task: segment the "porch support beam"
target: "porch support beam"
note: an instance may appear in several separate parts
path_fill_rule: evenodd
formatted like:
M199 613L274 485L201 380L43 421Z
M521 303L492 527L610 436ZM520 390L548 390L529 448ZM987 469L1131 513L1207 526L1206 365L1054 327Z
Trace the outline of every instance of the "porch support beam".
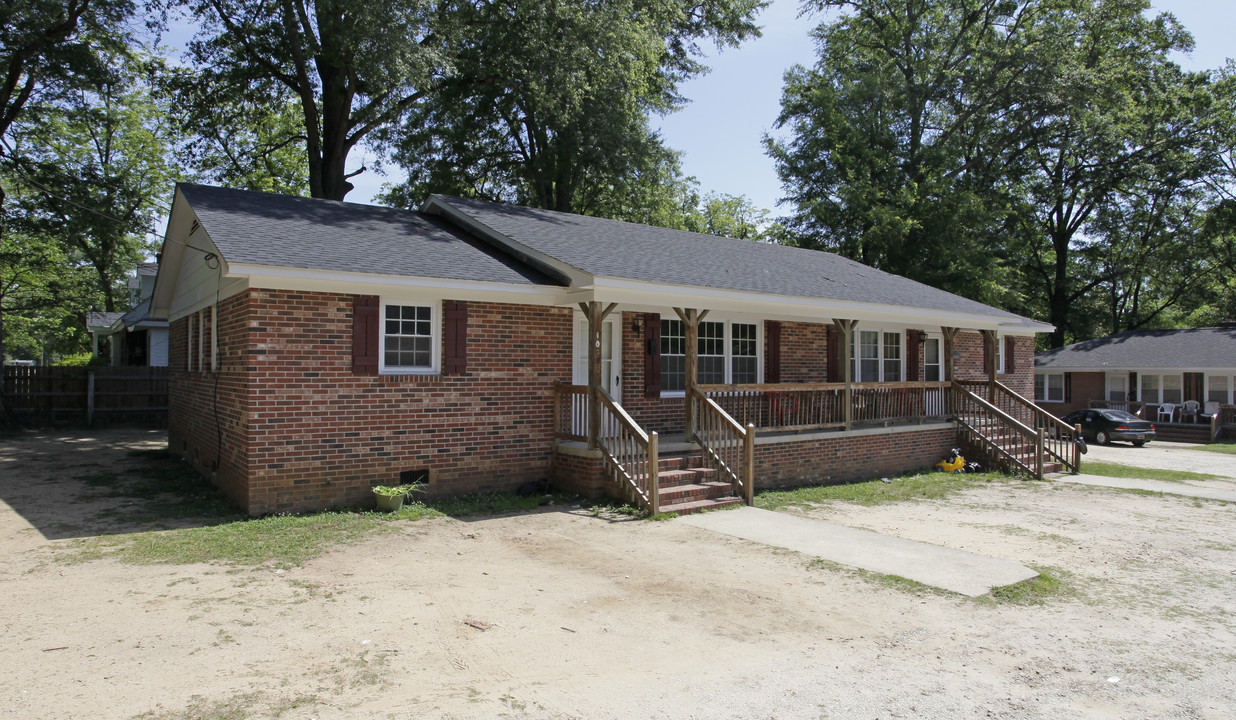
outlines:
M997 342L997 330L981 330L985 348L985 371L988 377L988 401L994 404L996 396L998 354L999 350Z
M612 304L608 310L603 310L599 301L590 301L578 303L588 322L588 395L589 399L588 426L588 449L596 449L599 445L599 434L602 416L601 387L601 331L603 320L606 314L614 308Z
M837 354L840 364L841 376L845 384L843 395L843 407L845 428L847 431L852 429L853 415L851 354L853 331L858 323L857 319L840 319L834 318L833 322L838 329L841 345Z
M684 419L684 433L686 442L693 442L696 426L695 411L693 401L695 388L697 384L698 354L698 324L708 315L709 310L685 309L674 307L674 311L684 324L685 342Z
M955 380L955 361L954 357L956 344L956 338L961 329L941 326L943 338L943 350L944 356L943 360L944 380L951 385ZM945 412L951 416L953 393L951 389L945 395Z

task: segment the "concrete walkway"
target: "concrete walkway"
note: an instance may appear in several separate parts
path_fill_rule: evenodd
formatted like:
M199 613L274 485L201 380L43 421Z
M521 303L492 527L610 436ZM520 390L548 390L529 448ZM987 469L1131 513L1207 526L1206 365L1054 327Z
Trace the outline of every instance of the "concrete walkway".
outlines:
M744 507L734 510L685 516L675 521L771 546L785 548L830 561L887 575L894 575L973 597L985 594L994 588L1013 584L1037 576L1036 572L1014 562L810 519L751 507Z
M1054 480L1058 482L1068 482L1094 486L1134 489L1190 497L1236 502L1236 490L1216 487L1207 487L1186 483L1078 474L1079 475L1059 475Z

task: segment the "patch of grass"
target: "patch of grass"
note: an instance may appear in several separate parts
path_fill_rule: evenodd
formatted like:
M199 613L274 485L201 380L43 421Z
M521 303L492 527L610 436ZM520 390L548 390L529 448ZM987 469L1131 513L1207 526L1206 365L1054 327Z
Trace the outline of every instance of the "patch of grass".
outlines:
M957 474L953 473L932 472L891 478L888 484L879 479L844 484L807 486L785 490L770 490L757 492L754 501L756 507L771 510L777 510L789 507L804 507L838 501L870 506L912 500L939 499L970 487L996 482L1010 482L1015 478L998 473Z
M1021 605L1043 605L1049 600L1074 596L1078 593L1067 580L1073 575L1067 571L1055 568L1034 567L1039 574L1035 577L1012 585L992 589L982 600L998 604Z
M354 543L376 533L393 531L399 526L387 518L402 518L402 512L397 514L381 514L369 512L324 512L306 515L281 515L168 531L139 533L86 542L82 550L90 556L109 555L125 562L144 564L224 563L246 565L270 564L276 567L297 566L322 554L332 547Z
M1184 471L1137 467L1114 463L1094 461L1083 461L1081 471L1084 474L1112 477L1131 478L1182 483L1191 480L1208 480L1221 479L1222 476Z
M540 494L529 496L522 496L515 493L480 493L468 495L423 501L425 506L443 515L454 517L473 515L496 515L527 512L535 509L544 504L564 504L572 500L566 496L555 494L547 496Z
M101 472L88 475L80 476L76 479L90 487L114 487L121 477L118 473L112 472Z
M665 521L675 519L679 517L679 513L675 512L662 512L654 514L648 516L648 520L656 522Z
M945 597L959 597L958 593L932 586L897 575L884 574L819 558L813 558L807 565L808 569L842 573L862 580L869 583L913 595L922 595L927 594Z
M298 708L315 705L320 699L313 696L304 696L288 699L272 699L261 693L255 692L223 700L209 700L199 695L192 696L190 703L183 711L148 712L134 716L134 720L245 720L252 717L263 717L276 718L284 716L288 712Z
M1236 443L1228 442L1215 443L1199 446L1191 449L1224 454L1236 454Z
M168 448L164 448L144 449L138 449L127 451L127 457L144 458L175 459Z

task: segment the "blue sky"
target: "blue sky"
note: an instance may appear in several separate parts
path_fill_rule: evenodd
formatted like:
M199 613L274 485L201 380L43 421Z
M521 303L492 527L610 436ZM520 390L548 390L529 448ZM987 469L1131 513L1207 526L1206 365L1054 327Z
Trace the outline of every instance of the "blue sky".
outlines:
M764 153L760 138L771 130L779 112L783 73L794 64L812 65L816 57L808 32L821 18L799 16L800 0L774 0L759 18L764 36L739 48L712 53L706 62L713 71L682 86L682 94L691 101L684 110L655 120L669 146L683 152L684 171L699 180L701 190L747 196L758 206L773 211L774 216L790 211L776 206L782 191L771 161ZM1196 51L1176 59L1188 70L1221 68L1228 56L1236 57L1236 3L1231 0L1152 0L1156 10L1172 12L1196 38ZM366 203L387 179L369 173L352 181L358 186L346 199Z

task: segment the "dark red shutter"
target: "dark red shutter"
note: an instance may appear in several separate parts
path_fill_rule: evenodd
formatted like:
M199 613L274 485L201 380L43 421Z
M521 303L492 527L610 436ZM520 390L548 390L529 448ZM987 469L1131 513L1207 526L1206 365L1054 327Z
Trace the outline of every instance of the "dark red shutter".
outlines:
M1005 375L1012 375L1015 371L1015 351L1016 345L1014 337L1009 336L1005 338Z
M661 324L660 315L656 313L645 313L643 317L644 325L644 392L645 398L652 399L659 398L662 390L660 345L661 341Z
M457 375L464 374L467 369L467 332L468 314L467 303L463 301L448 301L444 301L444 313L443 332L444 340L443 363L443 375Z
M827 382L842 382L843 375L840 361L841 355L840 351L841 339L841 335L838 328L834 325L827 326L827 346L826 350L827 354Z
M1132 401L1136 401L1138 394L1138 376L1137 372L1129 372L1127 400Z
M765 376L765 383L776 384L781 383L781 323L776 321L766 321L765 326L766 341Z
M353 372L357 374L378 375L380 325L379 312L380 305L378 296L368 296L358 295L353 297Z
M908 381L920 381L920 369L921 335L920 331L915 329L908 329L906 332L907 343L906 358L906 375L905 379Z
M1072 398L1072 377L1071 373L1064 373L1064 402L1071 402Z
M980 334L980 337L982 341L983 351L983 373L985 377L990 366L990 350L992 349L987 341L987 336Z

